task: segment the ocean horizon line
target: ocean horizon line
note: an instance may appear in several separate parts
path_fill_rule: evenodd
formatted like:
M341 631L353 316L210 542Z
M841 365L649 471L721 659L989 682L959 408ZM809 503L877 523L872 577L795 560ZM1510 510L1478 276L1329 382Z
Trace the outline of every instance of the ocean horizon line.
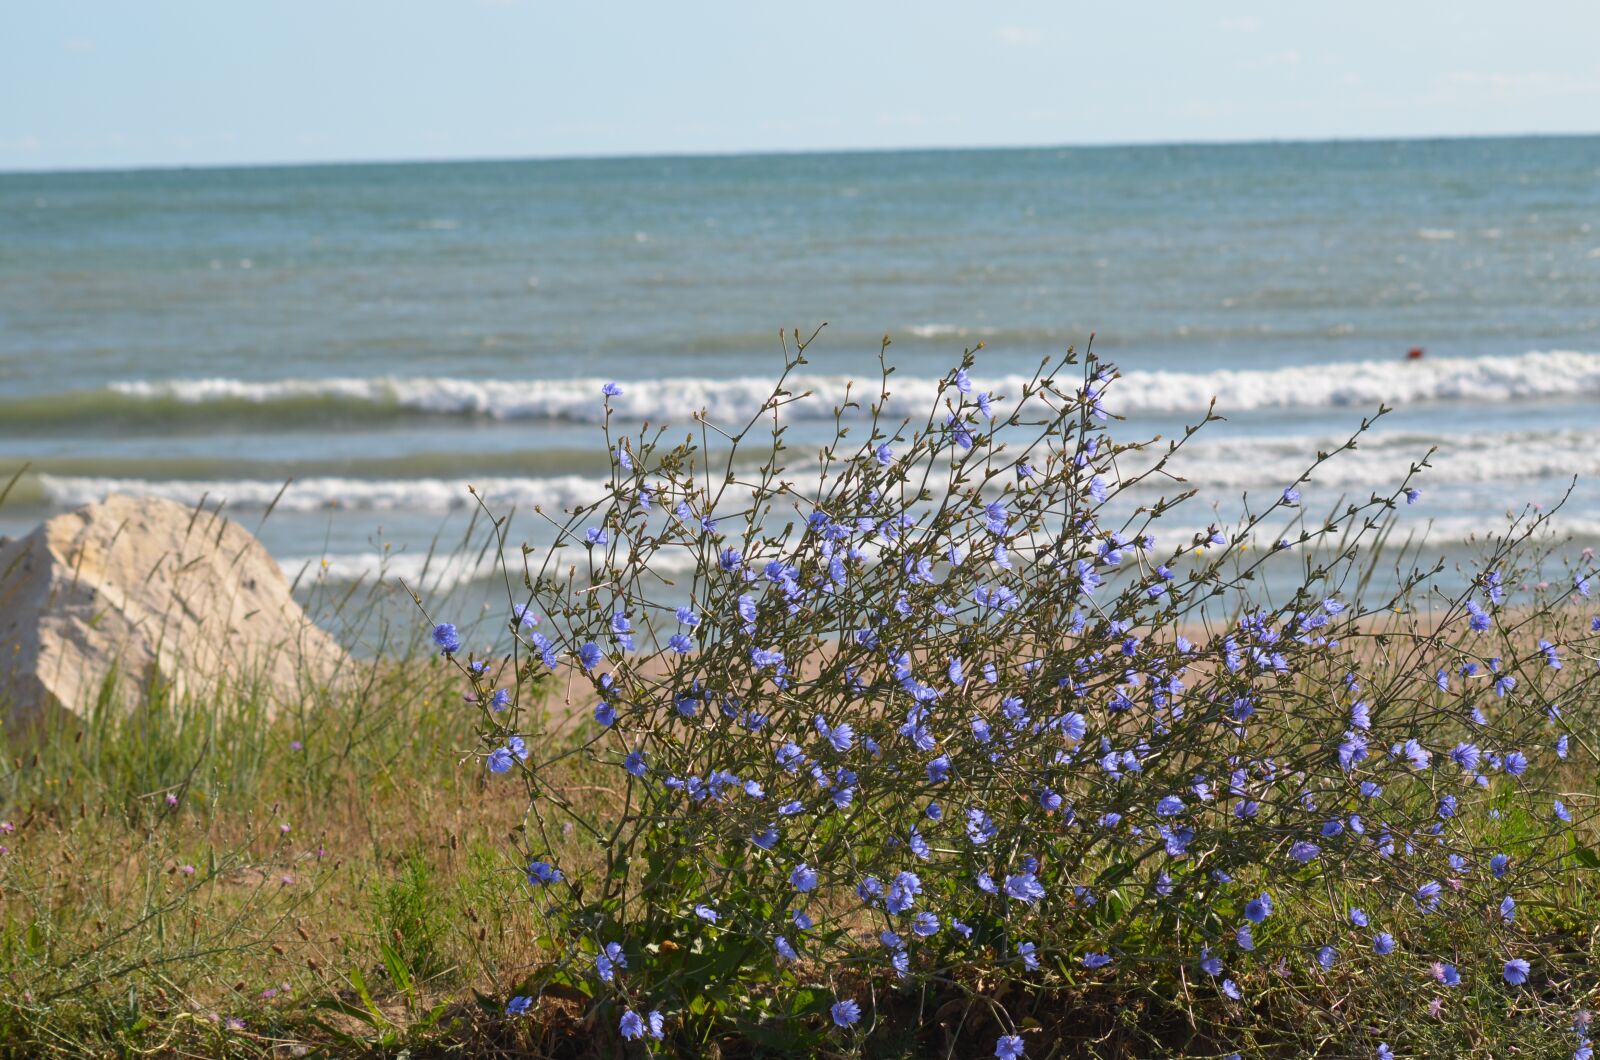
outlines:
M1585 131L1547 131L1456 134L1450 133L1386 136L1275 137L1228 139L1093 141L1025 144L918 145L899 147L846 147L756 148L747 150L659 152L604 152L537 155L467 155L451 157L280 160L129 165L0 168L0 179L28 177L246 172L280 170L380 169L393 168L621 162L751 160L874 156L917 156L969 153L1021 154L1060 151L1098 152L1123 150L1259 148L1263 147L1310 148L1396 144L1423 144L1600 139L1600 129Z

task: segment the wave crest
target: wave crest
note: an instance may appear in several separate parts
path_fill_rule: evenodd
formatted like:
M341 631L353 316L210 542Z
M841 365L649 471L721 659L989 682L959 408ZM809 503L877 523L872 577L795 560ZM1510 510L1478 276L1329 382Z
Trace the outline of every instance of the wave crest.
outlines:
M0 424L48 426L136 419L167 429L186 423L325 421L337 417L384 419L424 416L599 422L604 416L598 378L518 381L391 377L256 381L217 379L119 382L103 390L39 396L0 404ZM1600 352L1532 351L1514 356L1368 361L1212 372L1128 370L1109 390L1107 404L1118 413L1203 411L1214 396L1221 411L1360 407L1451 401L1516 401L1600 395ZM755 415L771 395L771 379L751 377L724 379L685 377L628 383L610 405L623 419L684 423L701 410L718 423L732 423ZM847 396L865 402L878 396L875 379L852 384L842 375L795 379L793 390L812 390L812 399L788 405L787 416L827 420ZM921 411L937 401L939 379L894 377L890 382L896 411ZM1019 395L1027 377L1007 375L975 378L978 387L1003 395Z

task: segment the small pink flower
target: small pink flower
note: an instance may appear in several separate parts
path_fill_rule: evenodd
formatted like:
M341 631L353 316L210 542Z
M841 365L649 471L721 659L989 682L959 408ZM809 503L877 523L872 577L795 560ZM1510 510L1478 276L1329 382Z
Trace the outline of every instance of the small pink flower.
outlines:
M280 824L280 834L287 835L291 830L291 826L287 823Z
M285 873L280 878L280 883L284 886L289 886L295 884L295 878L290 874Z
M174 793L168 793L165 797L166 805L170 807L176 807L179 801L177 795Z
M11 821L0 821L0 834L10 834L15 831L15 827Z
M186 876L191 876L195 874L196 870L192 864L184 864L179 871Z

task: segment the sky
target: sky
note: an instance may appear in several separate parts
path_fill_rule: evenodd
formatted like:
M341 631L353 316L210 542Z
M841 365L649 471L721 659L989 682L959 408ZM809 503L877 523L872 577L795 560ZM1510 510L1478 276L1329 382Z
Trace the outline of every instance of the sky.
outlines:
M1600 132L1600 4L1593 0L1356 0L1240 5L1231 1L1145 0L1141 3L884 0L573 2L566 0L0 0L0 170L293 163L297 162L758 152L812 150Z

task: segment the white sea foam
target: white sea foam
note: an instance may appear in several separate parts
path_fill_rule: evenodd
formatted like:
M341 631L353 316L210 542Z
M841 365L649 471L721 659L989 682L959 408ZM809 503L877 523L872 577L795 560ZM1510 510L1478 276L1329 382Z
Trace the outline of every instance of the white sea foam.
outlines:
M382 553L375 551L314 556L287 556L278 561L289 578L298 578L302 588L319 579L339 583L403 580L414 588L437 592L476 582L481 583L503 578L508 570L513 584L519 583L524 559L521 551L509 551L504 557L504 569L493 554L458 552L428 556L422 553ZM1392 533L1381 541L1384 549L1407 547L1457 548L1506 530L1503 520L1462 516L1428 517L1422 512L1402 509ZM1561 513L1552 518L1545 533L1573 539L1578 545L1600 545L1600 517ZM693 572L696 560L687 550L664 548L651 557L648 570L660 577L679 580ZM1197 535L1204 536L1208 526L1158 526L1153 530L1158 554L1192 544ZM1297 536L1298 528L1288 526L1285 518L1262 523L1250 542L1256 547L1268 546L1281 535ZM545 554L536 549L527 559L535 571ZM1378 546L1377 536L1368 535L1368 546ZM570 560L564 562L582 562L575 551Z
M153 479L38 475L39 488L50 503L63 509L97 501L114 492L159 496L185 504L226 502L233 509L261 510L277 499L276 509L287 512L344 511L444 513L476 506L469 484L496 513L539 506L550 513L603 500L611 489L604 479L571 474L541 477L397 478L310 477L289 482L259 479ZM1433 436L1400 432L1367 434L1354 451L1338 452L1313 473L1314 486L1359 492L1391 490L1434 446L1438 450L1415 482L1422 488L1502 484L1496 495L1512 496L1514 482L1560 481L1576 475L1591 482L1600 481L1600 431L1568 429ZM1166 469L1202 491L1204 502L1228 500L1241 490L1283 488L1307 470L1318 450L1333 452L1345 439L1325 436L1201 437L1190 442L1170 459ZM1129 477L1161 455L1159 445L1142 456L1124 456L1119 467ZM1152 477L1140 488L1172 492L1182 488L1163 477ZM731 504L739 505L739 491L733 491Z
M1398 359L1213 372L1129 371L1108 390L1107 405L1118 412L1189 412L1204 409L1214 396L1221 411L1396 405L1440 401L1507 401L1600 395L1600 354L1574 351L1535 351L1509 357ZM121 382L110 385L113 392L132 401L167 400L194 407L228 401L262 404L326 401L440 415L462 415L504 420L545 419L596 422L602 418L601 378L513 381L394 377L312 379L260 382L226 379ZM771 380L753 377L724 379L682 377L624 384L622 395L610 399L613 411L624 418L681 424L703 409L713 421L729 423L754 415L771 394ZM812 399L788 406L788 416L831 419L833 408L845 400L849 380L839 375L796 378L792 389L813 391ZM897 376L892 381L894 408L907 411L928 408L938 397L938 380ZM983 377L974 375L978 388L1015 397L1027 381L1023 376ZM876 383L867 380L849 391L857 401L876 397Z
M1119 412L1186 411L1202 408L1214 394L1221 411L1335 407L1370 407L1442 401L1510 401L1600 394L1600 354L1571 351L1536 351L1505 358L1430 358L1414 361L1398 359L1298 366L1269 370L1221 370L1207 373L1129 372L1108 391L1108 404Z
M412 587L432 591L441 591L476 582L488 582L509 576L514 586L520 583L525 558L520 550L511 550L498 559L493 553L457 552L428 555L424 553L376 551L289 556L279 559L280 568L303 587L319 580L340 583L402 580ZM674 580L695 570L696 558L683 548L662 548L650 559L649 570L657 576ZM563 571L569 564L582 562L581 553L561 554L559 565ZM545 553L536 550L527 557L527 562L536 574ZM626 562L626 555L615 561Z
M1356 450L1337 453L1313 473L1313 481L1322 486L1386 491L1433 448L1437 449L1417 478L1417 485L1465 485L1571 478L1600 479L1600 432L1572 429L1431 436L1404 432L1367 434L1360 439ZM1169 469L1187 478L1194 485L1226 490L1288 485L1309 468L1317 451L1334 451L1345 439L1321 436L1232 437L1204 439L1203 435L1185 446L1169 463Z
M110 493L153 495L188 505L225 502L233 509L263 509L277 498L276 511L307 512L326 510L444 512L476 506L470 486L498 513L513 505L526 509L538 504L552 511L600 500L609 492L605 481L572 475L531 478L486 478L453 480L431 478L378 480L336 477L314 477L291 482L286 488L280 480L153 480L40 474L39 484L53 505L73 507L101 500Z

